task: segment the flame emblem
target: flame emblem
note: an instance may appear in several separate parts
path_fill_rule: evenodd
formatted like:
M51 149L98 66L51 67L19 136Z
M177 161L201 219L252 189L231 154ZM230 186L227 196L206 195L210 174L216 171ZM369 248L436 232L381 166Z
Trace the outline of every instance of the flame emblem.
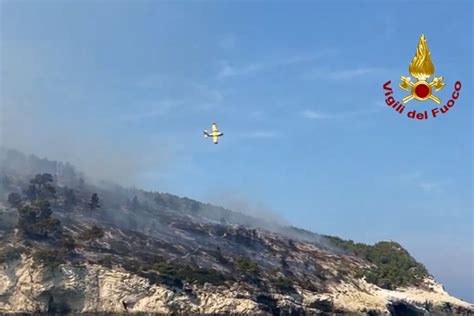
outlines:
M411 94L403 99L403 104L413 99L424 101L430 99L439 104L441 100L432 94L433 87L435 91L439 91L444 88L443 78L442 76L435 78L430 83L426 81L434 74L435 70L434 66L431 60L431 56L424 34L421 34L415 55L409 66L409 73L418 80L416 82L412 82L410 77L401 76L401 82L398 86L406 91L410 91L409 87L411 87Z

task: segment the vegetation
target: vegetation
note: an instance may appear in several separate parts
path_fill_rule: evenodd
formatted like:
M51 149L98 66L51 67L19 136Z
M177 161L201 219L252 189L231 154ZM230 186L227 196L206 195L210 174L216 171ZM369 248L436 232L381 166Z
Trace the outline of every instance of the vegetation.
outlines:
M61 228L60 225L60 221L57 219L52 218L48 217L48 218L39 219L38 222L31 226L30 230L35 236L40 237L47 238L51 236L52 235L59 235L58 231L59 232Z
M8 197L8 201L11 206L15 208L19 207L20 206L22 202L22 198L20 194L16 193L10 193Z
M131 260L122 264L122 267L126 270L146 278L153 284L160 283L180 287L182 286L182 281L185 281L189 283L196 283L200 284L209 283L217 285L223 284L228 279L221 273L214 269L208 269L197 267L174 265L168 263L156 257L154 262L151 266L147 259L141 260ZM105 265L103 266L112 265L104 257L99 263Z
M18 211L19 217L17 227L22 235L32 238L46 238L54 236L58 236L61 230L60 221L51 217L52 213L50 201L56 199L56 190L52 184L53 178L51 174L43 173L45 174L37 174L34 178L30 180L30 184L24 192L24 197L17 193L11 193L8 198L9 203Z
M34 178L30 180L30 184L26 190L25 189L25 194L28 199L32 202L39 200L45 200L52 199L56 198L56 191L53 185L53 176L47 172L42 174L37 174Z
M294 289L293 283L290 279L282 277L278 277L278 278L272 280L272 285L278 290L285 293L290 293L295 292L295 287Z
M201 284L205 283L218 284L222 284L226 279L221 273L214 269L194 268L187 266L183 267L171 265L163 261L157 263L153 265L153 269L157 271L161 274L169 276L192 283L194 282Z
M127 202L129 210L136 211L140 209L141 207L141 205L137 197L138 196L134 196L132 200Z
M375 265L375 267L361 271L358 274L365 277L366 281L386 289L393 289L400 287L420 284L425 277L429 275L427 269L420 263L419 263L404 249L398 243L385 241L377 243L372 246L359 243L355 243L351 240L344 240L337 237L325 236L334 245L344 250L349 251L367 260Z
M18 249L12 246L5 246L1 248L0 249L0 263L3 263L19 259L20 257L21 252L20 249Z
M67 187L64 190L64 207L66 211L72 211L77 204L77 200L76 195L74 190Z
M304 278L297 281L299 286L304 289L315 292L321 292L322 290L322 288L316 285L308 278Z
M225 280L224 276L221 273L214 269L206 269L202 268L194 269L189 269L187 266L186 269L181 269L179 274L177 278L185 280L190 283L194 283L193 282L201 284L207 283L216 284L222 284Z
M98 260L98 264L99 264L110 269L112 268L114 259L113 256L109 255L107 255Z
M91 196L90 200L88 204L90 209L93 210L100 208L100 201L99 197L97 193L93 193Z
M60 221L54 217L53 210L77 211L101 208L102 201L93 186L86 185L82 179L74 175L72 168L70 180L66 182L62 179L57 181L69 187L54 187L55 180L50 173L36 174L21 192L17 188L20 181L15 178L0 177L0 181L13 183L8 187L13 193L8 194L8 203L19 212L17 227L20 235L25 237L22 242L29 240L31 247L25 247L23 251L30 249L36 261L47 266L56 266L65 260L67 254L74 251L77 243L88 242L91 249L94 242L104 237L104 230L99 226L92 226L77 237L76 241L70 236L62 233ZM329 241L339 248L363 258L374 265L370 268L355 272L357 276L364 277L367 281L387 289L418 284L428 273L426 269L412 257L399 244L392 242L383 242L372 245L363 244L328 236ZM223 274L213 269L203 268L197 263L186 266L181 262L176 265L170 264L160 258L143 259L141 251L151 252L161 245L142 246L140 236L137 244L128 245L119 238L107 240L111 245L110 249L99 249L95 255L103 256L98 262L106 267L121 263L128 258L136 258L123 265L126 269L147 277L152 282L161 282L165 280L194 282L219 284L232 277L228 273ZM226 218L233 222L232 213L222 209L202 205L195 201L166 194L125 191L123 195L116 194L119 198L107 199L110 204L113 199L121 208L126 203L128 209L142 211L149 207L158 213L160 209L188 212L200 212L226 224ZM286 254L282 254L280 260L281 273L270 274L270 282L273 287L283 292L293 291L293 283L308 289L317 288L328 280L337 278L314 262L304 262L311 276L306 279L302 277L292 279L291 268ZM268 287L267 279L259 272L263 269L258 263L247 257L232 258L230 248L217 248L209 250L207 254L213 256L215 261L228 268L233 266L238 273L233 274L240 280L257 283L261 281ZM258 249L255 235L250 230L242 229L234 233L229 231L226 238L234 243L254 249ZM21 251L10 246L3 245L0 249L0 263L19 258ZM116 218L120 218L120 226L130 228L134 217L110 216L116 222ZM349 275L350 266L344 266L344 262L339 265L338 275ZM201 234L208 232L190 225L183 225L183 229ZM163 225L176 219L164 213L159 215ZM223 235L227 229L213 224L214 235ZM309 239L314 238L314 234L294 228L296 233ZM298 251L299 244L290 240L288 244L288 251ZM72 225L76 219L63 219L71 223L70 227L75 235L80 224ZM173 245L163 244L163 249L173 251ZM6 227L10 229L16 220L15 216ZM47 171L63 170L52 165ZM55 247L55 250L43 250L46 246ZM0 219L0 227L5 221L6 215ZM77 259L83 254L76 253ZM104 256L105 252L114 256ZM92 216L95 212L86 212ZM222 242L221 247L228 247ZM157 205L150 201L154 199Z
M89 242L89 246L92 247L92 242L98 239L100 239L104 237L104 230L100 227L96 225L93 225L92 227L86 230L80 235L79 239Z
M71 252L75 250L76 246L75 242L73 238L69 236L64 236L62 240L61 245L67 252Z
M240 257L236 259L235 264L236 269L242 272L249 273L258 273L259 270L258 267L257 263L256 263L252 261L248 258L244 257Z
M225 255L223 255L220 247L217 247L215 253L214 251L214 256L219 263L224 264L228 264L229 262L229 260L228 259L223 256Z
M57 250L43 249L37 249L33 254L33 258L35 262L36 263L49 268L55 268L64 263L65 262L64 257L64 253L61 252Z

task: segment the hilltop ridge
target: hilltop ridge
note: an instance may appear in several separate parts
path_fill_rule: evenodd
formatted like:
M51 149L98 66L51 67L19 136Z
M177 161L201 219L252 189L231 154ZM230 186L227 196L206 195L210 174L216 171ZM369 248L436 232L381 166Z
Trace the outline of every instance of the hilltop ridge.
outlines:
M265 313L269 314L342 313L410 315L439 314L472 314L474 309L472 305L449 295L422 264L418 262L397 242L385 241L370 245L317 234L293 227L285 227L220 207L165 193L128 189L112 184L92 184L70 164L56 162L4 149L0 151L0 266L0 312L79 313L107 312L112 313L146 312L155 313Z

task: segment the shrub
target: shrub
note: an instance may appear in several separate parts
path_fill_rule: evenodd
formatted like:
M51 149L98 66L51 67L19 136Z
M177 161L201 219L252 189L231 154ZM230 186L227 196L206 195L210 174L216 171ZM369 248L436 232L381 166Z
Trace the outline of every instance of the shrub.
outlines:
M90 201L89 200L88 204L91 210L94 210L101 207L100 205L100 201L99 197L97 193L93 193L91 196Z
M139 273L142 270L139 262L135 260L130 260L122 264L122 267L126 270L135 274Z
M92 247L92 242L96 240L104 237L104 230L100 227L96 225L93 225L92 227L86 230L80 235L80 239L85 241L89 242L89 246Z
M99 264L110 269L111 267L112 269L113 261L113 257L109 255L107 255L102 258L98 260L98 264Z
M64 263L64 254L56 250L42 249L38 249L40 250L36 250L33 254L33 258L35 262L45 267L51 268L55 268Z
M36 223L31 225L29 229L29 234L38 237L44 237L46 238L55 235L60 232L61 228L60 222L58 219L52 218L48 218L40 220Z
M61 245L66 251L70 252L74 250L76 246L75 242L73 238L69 236L64 236L62 242L61 241Z
M321 292L322 290L322 289L311 282L309 278L305 278L302 280L298 280L298 284L301 288L314 292Z
M177 273L176 269L164 261L159 261L153 265L153 269L161 273L161 274L174 275Z
M183 279L190 283L195 282L201 284L207 283L216 284L222 284L225 280L224 276L219 271L212 269L205 269L201 268L195 269L191 269L188 268L180 270L177 276L178 278Z
M249 273L258 273L259 270L258 267L257 263L256 263L252 261L248 258L244 257L240 257L236 259L235 264L236 269L242 272Z
M294 289L293 283L290 279L282 277L279 277L279 278L272 280L272 285L277 289L282 292L289 293L295 292L295 287Z
M14 260L16 260L20 258L21 251L18 249L12 246L6 246L2 248L0 248L0 263L3 263L8 262Z
M166 275L182 280L184 280L190 283L194 282L202 284L207 282L214 284L221 284L227 279L220 272L214 269L194 268L187 266L186 267L172 266L165 262L158 262L153 265L153 269L157 271L161 274Z
M222 264L228 264L229 262L229 260L224 257L220 248L221 247L217 247L216 251L213 253L215 258L216 258L217 262L221 263Z
M159 261L153 264L151 268L153 271L147 271L148 265L143 266L141 263L135 260L130 260L132 261L125 262L122 266L125 270L141 276L147 278L151 284L158 284L156 283L164 284L175 287L182 287L182 280L191 283L197 283L202 284L206 283L217 284L223 284L226 279L224 275L215 269L195 268L188 266L177 266L171 265L163 261ZM159 274L155 273L154 271L159 272Z

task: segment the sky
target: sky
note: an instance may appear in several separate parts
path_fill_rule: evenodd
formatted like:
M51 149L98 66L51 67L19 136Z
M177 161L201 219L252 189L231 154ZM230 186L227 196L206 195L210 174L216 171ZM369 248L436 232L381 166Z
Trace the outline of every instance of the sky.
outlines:
M111 179L125 185L171 193L221 205L269 215L312 231L369 243L392 239L402 244L416 259L424 263L450 294L474 303L473 136L472 90L473 86L473 5L468 1L439 2L435 1L192 1L1 1L1 60L0 144L53 159L71 161L91 177ZM435 94L446 104L458 79L463 84L458 101L445 115L423 121L410 119L386 106L383 85L389 79L397 101L409 94L397 87L401 76L409 76L408 70L421 34L425 34L437 76L444 76L445 88ZM215 121L224 134L217 146L203 137L202 130ZM407 110L428 111L437 105L430 100L425 102L409 101Z

